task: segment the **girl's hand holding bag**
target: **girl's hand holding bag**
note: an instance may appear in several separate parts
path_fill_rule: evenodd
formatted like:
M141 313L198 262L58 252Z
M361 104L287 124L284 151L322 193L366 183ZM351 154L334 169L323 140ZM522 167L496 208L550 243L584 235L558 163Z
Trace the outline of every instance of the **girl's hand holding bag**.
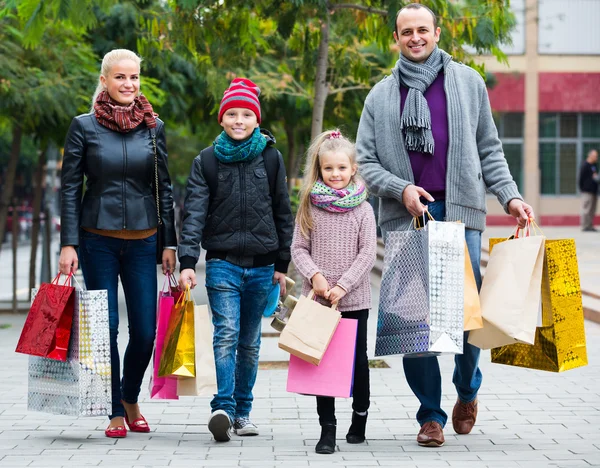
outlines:
M315 290L311 290L308 297L301 296L286 326L280 336L279 347L300 358L318 366L341 319L341 313L336 310L337 302L330 307L324 306L313 300Z

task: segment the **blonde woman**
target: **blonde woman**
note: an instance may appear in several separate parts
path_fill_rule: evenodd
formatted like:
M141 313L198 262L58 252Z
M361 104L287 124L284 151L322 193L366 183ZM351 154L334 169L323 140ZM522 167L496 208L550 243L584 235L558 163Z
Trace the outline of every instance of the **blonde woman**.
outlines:
M60 271L64 274L76 271L81 263L87 289L108 289L112 390L112 412L105 435L114 439L127 436L126 422L131 432L150 432L150 427L141 413L137 402L143 377L152 355L156 324L157 277L156 272L158 235L166 248L159 255L164 273L174 270L176 241L171 185L168 169L164 125L140 91L140 58L132 51L117 48L104 56L91 113L78 116L73 119L65 141L61 189L61 238ZM124 355L122 378L117 340L119 321L117 285L119 276L125 293L129 326L129 342ZM84 176L87 180L85 194L82 199Z

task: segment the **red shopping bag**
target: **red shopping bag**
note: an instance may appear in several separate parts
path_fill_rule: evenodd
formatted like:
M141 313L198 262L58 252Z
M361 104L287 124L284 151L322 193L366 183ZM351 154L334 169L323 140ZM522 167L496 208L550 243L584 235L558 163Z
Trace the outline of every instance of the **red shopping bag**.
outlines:
M160 358L163 350L171 313L175 303L174 293L180 294L179 290L174 291L174 287L172 283L174 275L167 273L167 277L160 293L158 301L157 319L157 331L153 363L153 371L150 383L150 391L151 399L169 399L178 400L177 387L177 377L158 377L158 371L160 364ZM169 286L165 288L168 280Z
M354 373L354 363L358 321L354 319L346 319L342 318L318 367L291 354L289 364L287 386L287 391L301 394L322 396L341 397L347 398L351 396Z
M58 284L60 272L51 283L42 283L32 304L23 328L17 347L16 352L58 360L63 362L67 360L68 349L74 310L75 288L67 285L72 275L71 273L62 285Z

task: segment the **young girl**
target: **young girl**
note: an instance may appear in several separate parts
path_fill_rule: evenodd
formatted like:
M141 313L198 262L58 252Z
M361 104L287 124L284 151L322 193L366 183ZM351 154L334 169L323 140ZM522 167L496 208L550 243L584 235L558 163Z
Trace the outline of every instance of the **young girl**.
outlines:
M376 223L372 207L367 201L367 193L364 185L357 175L355 146L337 130L325 132L318 136L309 148L304 177L304 184L291 250L292 260L304 278L302 294L306 295L313 288L318 301L327 304L336 302L343 317L358 320L358 326L353 387L353 406L352 423L346 437L348 443L356 444L364 442L367 413L370 403L369 374L367 352L367 322L371 299L369 275L374 264L376 253ZM316 453L329 454L334 453L336 435L335 398L317 396L317 410L321 427L321 437L316 446Z

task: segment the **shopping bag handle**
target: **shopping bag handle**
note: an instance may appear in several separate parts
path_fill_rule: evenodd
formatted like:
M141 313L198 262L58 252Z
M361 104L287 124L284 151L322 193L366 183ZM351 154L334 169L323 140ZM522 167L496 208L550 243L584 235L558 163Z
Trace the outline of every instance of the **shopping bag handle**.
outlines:
M521 229L524 233L523 237L530 237L533 230L533 236L541 235L545 235L541 229L537 224L533 218L528 218L525 228L521 228L517 226L513 235L508 238L509 239L513 238L518 240Z
M83 292L84 290L83 288L78 281L75 276L76 275L71 275L72 277L72 279L75 283L79 289L79 290Z
M436 221L426 208L423 213L422 216L422 226L418 226L417 223L420 222L420 217L414 216L411 222L411 224L415 230L419 230L424 228L426 224L427 219L426 218L426 214L430 221Z
M307 297L308 299L313 300L315 295L314 288L313 290L312 288ZM330 307L332 310L336 310L338 305L339 301L335 301L337 302L332 303Z
M167 274L168 279L169 277L169 285L173 287L179 287L179 286L174 274L168 271Z
M165 280L163 281L163 285L160 289L160 295L163 296L170 296L171 294L171 272L167 270L167 274L165 276ZM167 281L169 282L169 286L165 292L165 286L167 285Z
M186 288L183 294L181 294L176 304L176 306L182 305L184 301L190 301L191 299L191 292L190 285L186 283Z
M67 275L63 275L67 277L66 278L63 284L63 286L66 286L67 284L73 276L73 272L72 271ZM57 275L53 280L51 284L59 285L59 279L62 273L59 271Z

